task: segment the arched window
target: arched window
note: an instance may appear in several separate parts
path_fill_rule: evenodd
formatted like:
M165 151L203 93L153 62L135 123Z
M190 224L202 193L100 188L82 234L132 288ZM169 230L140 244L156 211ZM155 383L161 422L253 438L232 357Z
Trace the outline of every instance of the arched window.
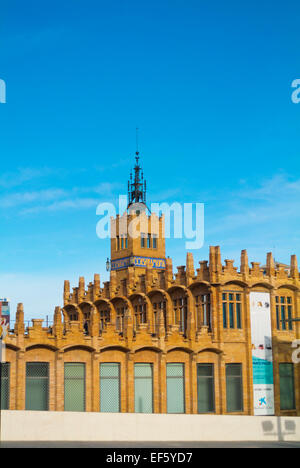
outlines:
M116 312L117 312L116 319L116 329L121 333L125 332L124 331L124 327L125 311L126 310L124 306L122 307L117 307Z
M159 321L160 311L162 310L163 313L164 323L165 332L167 332L168 323L167 322L167 307L166 300L162 293L160 292L156 292L150 296L151 304L152 302L153 314L153 333L156 334L158 333L159 325Z
M206 285L202 284L196 284L191 287L191 291L194 297L195 305L195 318L196 328L199 332L203 327L207 327L209 333L212 331L212 324L211 301L211 295L209 289Z
M146 324L147 322L147 305L145 299L140 296L133 298L132 302L134 310L134 326L136 330L138 329L141 324Z
M188 305L188 300L183 289L179 288L171 292L171 296L173 304L174 323L179 326L179 332L185 336L187 331L187 327Z
M111 319L110 312L110 308L109 304L104 301L102 301L97 304L97 309L99 316L99 328L100 334L101 336L102 332L106 330L107 326Z
M210 295L211 294L208 293L204 294L200 294L195 296L196 317L197 323L197 328L199 329L203 326L208 327L209 331L211 331L211 310Z

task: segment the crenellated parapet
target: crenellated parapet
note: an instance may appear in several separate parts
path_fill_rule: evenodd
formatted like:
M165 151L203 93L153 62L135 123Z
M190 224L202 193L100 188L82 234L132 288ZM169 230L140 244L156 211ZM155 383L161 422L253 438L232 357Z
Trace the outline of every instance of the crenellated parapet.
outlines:
M266 266L254 261L249 268L247 250L242 250L240 268L234 267L234 261L229 259L221 260L221 252L219 247L211 247L209 261L200 261L200 267L195 272L193 255L188 252L185 266L179 266L174 276L172 262L168 257L165 270L157 271L148 265L144 273L138 273L134 267L128 267L122 276L117 275L115 271L111 271L110 280L101 287L99 274L95 274L93 282L87 284L82 276L71 294L69 281L65 281L63 297L64 301L63 308L56 307L51 327L45 325L42 320L34 319L32 325L25 329L23 304L18 305L15 328L9 335L8 340L12 345L23 348L30 343L46 343L60 347L67 342L85 345L89 343L100 347L113 344L117 346L142 343L147 343L152 346L158 339L161 346L168 346L168 343L179 343L184 346L196 347L204 343L212 345L221 341L246 340L249 309L249 291L255 289L271 291L274 297L289 294L291 298L294 318L299 318L300 283L297 259L294 254L291 258L291 265L284 265L276 262L271 253L267 253ZM222 292L234 290L243 296L243 325L240 330L223 330L222 315ZM292 331L286 332L284 337L289 340L300 338L299 326L295 324Z

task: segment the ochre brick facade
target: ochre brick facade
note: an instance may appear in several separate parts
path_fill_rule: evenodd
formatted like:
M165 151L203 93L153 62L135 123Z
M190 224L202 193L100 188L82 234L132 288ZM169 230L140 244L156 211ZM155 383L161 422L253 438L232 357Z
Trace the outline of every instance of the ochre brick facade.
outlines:
M79 285L71 294L69 282L65 281L64 294L64 307L55 309L53 327L43 329L41 320L33 320L33 326L25 330L23 305L19 303L14 331L10 332L6 340L7 349L6 354L10 367L10 409L25 409L25 398L26 362L50 362L49 389L49 410L61 412L64 408L64 362L78 362L86 364L86 411L100 411L99 364L103 362L117 362L121 364L120 405L122 412L134 412L134 363L153 363L153 409L155 413L167 412L166 389L166 364L173 362L185 363L185 413L197 413L197 363L214 363L215 403L215 414L226 414L226 379L225 368L228 363L242 363L243 391L243 414L253 415L252 358L251 350L250 291L270 292L274 366L275 408L276 415L300 415L300 364L294 364L294 375L296 408L292 411L280 411L279 374L279 363L292 363L292 342L300 338L300 322L294 322L291 330L277 330L276 296L287 296L292 298L292 318L300 318L300 282L296 257L292 256L290 268L275 264L272 255L268 254L266 267L261 267L256 262L249 268L246 250L242 252L240 272L229 259L222 265L220 247L210 247L210 261L200 262L200 267L194 272L193 257L187 253L187 264L174 275L171 260L167 257L165 270L155 270L148 266L144 270L134 266L111 272L111 281L100 287L100 275L95 275L94 282L85 287L84 279L80 278ZM224 291L238 292L241 298L241 328L224 329L222 299ZM208 324L197 312L197 299L202 295L209 295L211 316ZM178 302L186 311L186 324L179 321L176 312ZM135 317L143 304L144 317L139 320ZM101 322L106 312L108 321Z
M70 284L65 280L63 308L56 307L52 327L43 328L43 320L33 320L33 326L25 330L23 305L19 303L14 330L6 338L7 360L10 364L9 409L24 410L26 405L26 363L34 362L49 363L49 411L64 411L64 363L85 363L85 410L98 412L100 408L100 363L120 363L120 412L135 412L135 386L134 363L151 363L153 371L153 413L167 413L167 363L184 363L184 385L185 413L192 414L198 413L197 364L214 364L214 397L216 414L227 414L226 364L241 364L243 397L241 414L253 415L253 378L250 309L250 292L265 292L270 294L270 302L274 367L275 415L300 415L300 364L294 363L295 406L292 410L282 412L280 400L279 363L292 363L292 343L300 339L300 321L290 322L285 327L280 323L278 298L286 300L289 318L300 319L300 281L296 256L291 256L291 266L275 264L272 254L268 254L265 267L254 261L249 268L247 252L242 250L240 269L234 267L232 260L226 260L222 265L220 247L211 247L209 261L201 261L195 272L193 254L187 253L186 265L178 267L177 273L173 273L172 259L166 258L164 216L146 215L146 188L137 153L134 179L130 176L129 189L129 204L125 215L112 220L111 259L110 281L101 286L99 274L86 288L84 278L79 278L79 286L70 291ZM223 303L228 296L237 302L234 323L224 324ZM130 229L139 217L140 223L138 237L131 234Z

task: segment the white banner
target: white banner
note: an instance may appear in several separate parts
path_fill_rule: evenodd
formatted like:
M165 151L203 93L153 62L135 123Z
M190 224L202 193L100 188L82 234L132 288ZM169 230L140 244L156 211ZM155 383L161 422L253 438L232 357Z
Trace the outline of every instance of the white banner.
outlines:
M252 344L253 382L254 406L254 415L275 415L274 398L273 363L272 339L271 318L271 302L269 293L253 292L250 295L251 332Z

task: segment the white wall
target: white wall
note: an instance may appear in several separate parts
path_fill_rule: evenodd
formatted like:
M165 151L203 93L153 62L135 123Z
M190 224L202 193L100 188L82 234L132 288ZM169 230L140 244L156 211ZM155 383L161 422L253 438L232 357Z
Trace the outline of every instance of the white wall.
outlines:
M133 414L83 413L22 411L1 411L1 441L8 441L259 441L276 441L280 440L293 441L300 441L300 417L269 417L197 415Z

